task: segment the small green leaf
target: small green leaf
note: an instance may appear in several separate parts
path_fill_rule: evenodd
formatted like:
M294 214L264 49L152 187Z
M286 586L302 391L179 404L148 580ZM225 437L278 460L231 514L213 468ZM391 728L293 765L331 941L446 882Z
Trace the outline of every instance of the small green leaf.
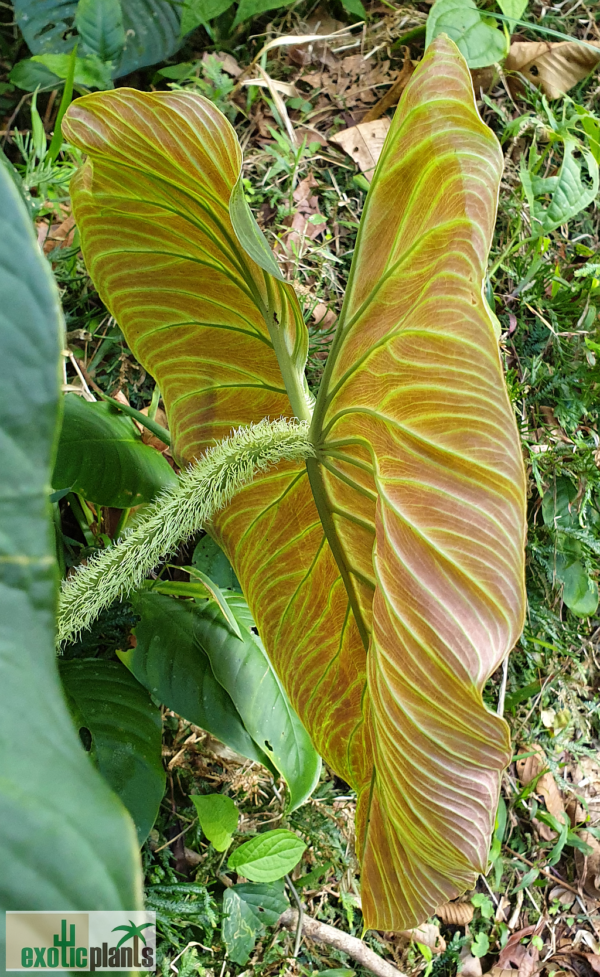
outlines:
M65 690L76 706L76 722L88 728L92 736L91 757L108 783L129 810L137 829L139 843L143 844L153 826L164 791L165 773L161 758L162 726L160 711L152 702L147 692L120 662L93 659L59 660L61 681Z
M240 0L233 27L264 12L278 8L282 8L290 5L294 0Z
M471 899L471 902L474 907L479 908L481 915L484 919L491 919L494 915L495 909L491 899L482 893L475 893Z
M240 244L245 251L261 268L280 281L285 280L276 259L253 215L247 202L244 192L242 173L239 177L230 196L229 207L229 215L236 235Z
M53 488L57 490L69 487L89 501L106 506L129 508L152 500L163 490L177 484L177 477L164 457L152 447L144 444L132 421L103 402L90 403L71 393L65 395L63 422L53 476Z
M498 5L504 14L512 20L509 21L508 28L511 32L514 26L513 21L517 21L521 19L528 5L528 0L498 0Z
M342 5L347 12L361 19L366 19L367 14L361 0L342 0Z
M538 877L540 873L538 868L532 868L526 872L521 881L512 891L511 894L514 894L522 889L526 888L534 882Z
M256 939L261 927L252 908L236 893L236 886L225 890L223 898L223 908L222 937L227 949L228 956L236 963L242 966L246 964L255 945Z
M454 41L465 58L470 68L484 67L502 60L506 56L508 47L505 35L484 18L473 0L436 0L429 13L426 30L426 48L440 34L445 33Z
M600 183L598 163L591 152L572 137L563 137L564 149L563 161L557 176L541 177L530 171L526 157L522 155L520 176L530 208L534 233L548 233L573 218L597 198ZM576 157L575 152L581 153L583 161ZM549 202L539 199L550 197ZM584 177L583 162L587 171Z
M599 598L598 587L595 581L589 577L584 567L579 561L575 561L560 573L560 578L563 584L563 601L576 616L584 618L595 614L598 606Z
M101 61L97 56L89 54L82 58L76 58L74 77L74 84L86 88L102 90L112 89L113 85L110 72L110 66ZM32 57L31 61L42 65L59 78L63 80L68 77L70 66L70 55L62 54L45 53Z
M56 73L52 71L43 64L36 61L32 58L27 58L16 63L10 72L9 77L10 81L16 86L26 91L32 92L39 88L43 90L51 88L57 88L62 85L62 81Z
M547 491L545 491L542 500L542 512L544 524L550 528L556 529L575 528L578 524L576 509L571 507L577 496L577 489L568 478L561 476L556 478Z
M191 795L191 799L196 809L201 827L205 835L216 850L221 852L227 850L232 840L232 836L237 827L239 814L237 807L231 798L223 794L212 794L208 795Z
M200 24L205 24L219 16L227 10L233 5L234 0L184 0L181 16L181 35L184 36L197 28Z
M472 955L479 958L483 957L488 953L490 944L488 936L484 933L480 932L476 936L471 945L471 951Z
M293 833L285 829L276 829L261 834L241 846L233 852L228 861L229 868L255 882L272 882L282 878L296 866L306 848L306 844Z
M80 36L84 47L90 54L94 54L103 62L116 62L120 57L126 44L126 37L123 22L123 15L120 0L79 0L75 17L75 25Z

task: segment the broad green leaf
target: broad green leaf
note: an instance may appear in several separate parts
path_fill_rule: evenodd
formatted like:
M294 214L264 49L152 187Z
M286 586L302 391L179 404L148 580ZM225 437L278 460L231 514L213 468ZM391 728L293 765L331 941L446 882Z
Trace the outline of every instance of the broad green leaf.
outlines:
M97 55L104 62L114 62L118 61L125 47L126 39L123 23L123 16L120 0L79 0L75 16L75 25L84 47L89 53Z
M179 6L171 0L125 0L121 4L123 27L126 39L126 45L115 71L116 76L127 74L139 68L167 59L176 51L180 44ZM78 3L74 0L14 0L15 20L33 54L64 54L71 49L76 38L74 31Z
M201 24L205 24L219 16L227 10L233 5L234 0L184 0L181 15L181 34L184 35L194 30Z
M210 101L189 92L147 93L127 89L85 97L72 103L63 123L66 138L89 155L72 184L73 205L86 261L100 294L126 334L133 353L156 378L169 409L169 424L176 453L189 461L233 429L268 416L309 416L309 399L303 373L309 339L292 286L276 279L254 262L238 242L229 214L230 198L241 173L241 153L234 130Z
M223 915L221 931L228 955L233 962L243 966L247 963L254 947L261 925L252 909L238 894L235 887L225 890L223 897Z
M52 71L43 64L28 58L17 62L11 70L9 76L10 82L16 86L27 91L33 92L38 88L43 89L55 87L58 88L62 85L62 81L55 72Z
M436 0L429 12L426 29L426 48L438 35L445 34L455 42L470 68L480 68L502 60L508 52L507 40L503 32L496 28L493 21L486 20L473 0Z
M260 924L266 926L274 926L283 912L289 907L289 901L286 894L283 879L269 883L241 883L233 886L233 891L250 907Z
M240 586L230 563L223 551L210 536L206 535L200 541L195 548L192 561L196 568L209 576L220 588L240 591Z
M588 575L584 567L579 561L575 561L560 572L557 567L557 576L563 584L563 598L564 602L574 614L580 617L588 617L594 614L598 608L599 596L597 584Z
M54 490L69 488L91 501L100 505L127 508L151 501L162 491L177 483L177 477L164 457L152 447L144 444L132 421L103 402L90 403L77 395L71 393L65 395L63 421L52 482Z
M189 795L196 809L200 825L206 837L217 851L226 851L231 844L233 832L237 829L239 814L238 809L231 798L222 794L211 794L207 795Z
M524 477L518 435L505 387L493 324L482 294L502 161L497 140L477 116L469 72L454 43L441 36L433 41L402 97L367 199L341 319L319 392L311 432L317 456L304 467L286 462L258 477L215 517L209 530L231 561L272 664L320 754L359 794L358 846L363 865L362 900L367 927L403 930L423 921L437 906L472 886L478 873L485 870L501 771L510 756L507 726L483 706L482 688L519 636L523 614ZM175 130L188 158L198 158L181 102L133 93L90 96L70 108L70 139L91 155L73 193L89 270L144 366L156 374L173 361L173 345L162 360L153 344L135 346L141 329L122 302L127 288L173 296L173 255L186 249L193 229L166 215L164 182L169 181L171 200L179 200L182 165L168 147ZM213 384L196 384L195 376L223 369L222 344L194 346L196 321L188 312L187 351L179 363L180 385L160 381L169 417L180 417L183 393L189 417L207 419L201 436L178 420L180 452L190 459L199 452L207 430L214 437L257 418L258 402L253 382L228 401ZM220 226L230 227L225 204L239 175L239 150L224 119L212 111L211 145L217 145L229 190L218 195L210 159L197 166L187 214L199 199L220 200ZM170 262L157 262L153 278L133 261L126 280L121 275L122 258L108 260L106 249L124 223L142 222L149 211L146 242L160 241ZM306 417L300 393L298 344L289 333L283 351L272 329L281 377L291 403L281 411ZM133 158L136 178L150 168L160 175L144 187L153 210L132 195L113 221L116 188L129 182ZM236 336L235 369L256 377L256 346L242 348ZM223 239L216 233L203 252L204 262L223 265ZM189 114L200 120L206 103L188 94ZM268 281L272 295L283 286L254 268L255 282ZM180 340L162 316L161 335ZM183 315L176 297L169 322ZM175 223L182 243L177 253L172 242ZM206 296L205 276L196 294ZM230 291L232 308L241 299Z
M80 723L91 732L90 756L110 786L128 809L136 826L139 844L143 844L153 826L164 793L165 775L161 757L162 725L160 711L151 701L148 693L119 662L90 659L60 661L60 676L66 693L75 704Z
M578 524L577 511L571 507L577 496L577 489L569 479L559 475L549 489L545 491L542 500L542 512L544 524L550 528L558 530L568 528L576 528Z
M0 364L0 442L3 461L0 478L0 751L3 760L0 781L0 907L4 910L142 909L140 868L134 827L129 815L87 758L66 707L59 678L54 643L54 621L58 581L53 524L48 500L54 451L60 420L60 353L65 341L57 291L48 265L39 250L31 221L12 181L0 167L0 208L3 232L0 241L0 335L3 343Z
M594 155L574 138L565 137L563 159L558 175L549 177L542 177L530 172L525 155L521 159L521 179L530 209L533 231L537 233L549 233L575 216L597 198L599 187L599 167ZM581 154L582 160L576 157L576 153Z
M223 912L222 935L228 954L233 961L243 965L247 962L255 944L256 939L265 926L274 926L283 912L288 908L289 904L282 880L268 884L242 883L225 890L223 901Z
M136 647L126 652L122 652L118 655L135 677L158 700L184 718L206 730L237 752L268 767L270 763L265 753L257 747L246 729L230 696L214 677L210 662L197 637L197 610L195 604L148 592L140 592L131 599L134 611L141 619L135 630Z
M306 731L290 703L285 691L272 666L259 636L249 629L253 623L247 605L241 595L226 596L229 608L237 619L242 639L238 639L231 631L214 601L197 606L195 617L195 633L196 639L211 662L213 673L220 684L230 695L248 731L273 766L284 776L290 790L290 809L294 810L310 796L320 778L321 762Z
M235 850L228 859L228 868L255 882L269 883L280 879L295 868L306 848L306 844L292 832L286 829L274 829L258 835Z

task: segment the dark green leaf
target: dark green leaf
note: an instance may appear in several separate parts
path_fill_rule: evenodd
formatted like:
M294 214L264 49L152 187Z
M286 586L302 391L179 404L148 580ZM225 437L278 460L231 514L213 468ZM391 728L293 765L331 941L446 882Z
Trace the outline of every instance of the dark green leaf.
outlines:
M238 809L231 798L223 794L210 794L208 795L191 795L190 797L196 809L200 825L206 837L217 851L225 851L231 843L233 833L237 827L239 815Z
M103 402L90 403L75 394L66 394L64 405L64 417L52 483L55 490L69 487L90 501L101 505L119 508L128 508L153 500L162 490L177 484L177 478L167 461L153 448L143 443L132 421Z
M215 678L208 658L197 638L197 609L195 604L148 592L135 594L131 599L134 610L142 618L135 630L137 644L135 648L120 655L121 659L138 679L158 700L184 718L206 730L240 754L269 767L270 762L264 752L258 749L245 727L231 698Z
M227 10L233 5L234 0L184 0L181 17L181 34L184 35L192 31L201 24L207 23L211 20L219 16Z
M569 479L561 476L556 478L554 482L544 494L542 501L542 513L544 522L547 527L556 529L575 528L578 524L576 509L571 507L577 495L577 489Z
M233 635L218 606L212 601L198 607L196 613L196 633L198 641L210 660L215 677L231 697L248 731L260 748L264 750L273 765L285 778L290 791L290 806L292 810L304 802L315 787L320 775L321 761L291 704L267 656L260 638L250 628L253 624L247 605L243 597L233 594L225 597L238 622L242 635L241 641Z
M167 59L176 51L180 43L179 5L170 0L127 0L121 5L126 46L115 72L115 76L123 75L142 67ZM14 0L15 18L32 53L66 53L72 48L75 37L74 31L77 0Z
M241 592L241 588L231 565L224 552L210 536L206 535L200 541L195 548L192 560L193 565L208 576L222 589L235 590Z
M91 756L108 783L128 809L135 823L140 845L144 842L153 826L164 791L165 773L161 759L162 725L160 711L151 701L147 692L120 662L82 659L60 662L60 673L64 688L75 703L80 720L92 735Z
M90 53L96 55L104 62L116 62L122 54L126 41L120 0L79 0L75 18L75 24L84 48Z
M56 73L52 71L44 64L37 61L31 58L18 61L12 69L9 75L10 81L15 85L23 90L32 92L38 89L57 88L62 85L62 80Z
M563 584L563 601L577 617L588 617L596 613L599 597L597 584L588 575L584 567L579 561L575 561L559 573L557 568L557 575Z
M358 18L365 19L367 15L361 0L342 0L342 4L345 10Z
M234 23L234 27L243 22L267 11L288 6L293 0L240 0Z
M307 845L292 832L286 829L275 829L258 835L235 850L228 860L228 867L254 882L273 882L280 879L297 865Z
M285 886L282 879L271 883L241 883L233 887L233 891L248 905L261 925L272 926L276 924L280 916L289 907L289 901L285 891Z
M0 781L0 904L3 910L142 909L140 872L135 829L128 814L86 757L66 707L59 678L54 645L54 622L58 577L54 555L55 545L48 494L60 407L60 352L64 341L58 294L48 266L39 249L30 219L9 176L0 167L0 207L4 227L0 242L0 334L3 343L0 364L0 439L3 461L0 475L0 751L3 760Z

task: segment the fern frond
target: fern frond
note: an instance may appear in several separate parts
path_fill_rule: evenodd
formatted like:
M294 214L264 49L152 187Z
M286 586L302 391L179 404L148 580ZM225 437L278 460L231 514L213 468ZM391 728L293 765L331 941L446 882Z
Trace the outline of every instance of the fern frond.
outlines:
M208 523L216 512L225 507L239 490L250 483L258 472L264 471L283 460L298 461L314 455L306 423L282 419L274 422L264 421L240 430L211 449L197 462L180 475L178 486L160 495L148 508L138 523L120 542L90 560L86 566L79 569L64 583L59 602L57 640L60 645L72 639L82 630L89 628L102 610L139 587L148 573L183 542Z

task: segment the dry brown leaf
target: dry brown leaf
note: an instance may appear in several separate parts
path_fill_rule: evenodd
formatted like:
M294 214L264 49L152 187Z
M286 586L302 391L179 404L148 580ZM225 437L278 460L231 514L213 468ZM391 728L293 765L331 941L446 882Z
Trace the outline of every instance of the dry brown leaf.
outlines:
M576 896L573 892L560 885L555 885L550 891L548 897L550 901L557 899L564 908L569 908L574 903Z
M142 436L142 441L147 444L162 452L169 446L145 427L139 424ZM162 426L168 429L168 421L167 416L163 409L158 408L155 417L156 422ZM145 407L139 412L148 417L149 408Z
M559 820L565 816L565 809L562 796L550 771L546 771L538 780L535 790L535 794L542 797L549 812ZM541 771L547 768L547 761L543 750L539 745L535 744L528 748L523 747L523 752L534 751L534 755L527 757L516 762L517 774L522 784L526 786L539 775ZM537 829L542 838L549 841L555 839L555 832L546 825L536 822Z
M533 934L540 929L539 924L533 926L529 926L513 933L500 953L496 966L491 970L498 977L498 971L512 971L513 977L515 968L518 972L518 977L530 977L536 969L539 958L539 950L530 943L526 946L521 943L522 939Z
M403 91L411 77L414 71L414 67L410 57L410 51L407 47L403 48L404 58L403 66L389 89L381 99L367 112L362 121L362 124L379 119L388 109L397 104Z
M291 219L289 230L284 233L279 240L276 249L278 251L283 251L290 257L298 252L306 239L313 240L321 234L325 227L324 222L314 223L310 220L315 216L320 216L318 197L311 191L319 183L310 172L298 185L293 194L293 198L297 208ZM291 271L291 267L286 270Z
M575 850L575 862L578 874L579 882L585 893L596 900L600 899L600 843L588 832L580 832L579 838L592 848L592 854L586 855L578 849Z
M474 956L466 946L461 949L459 957L460 961L459 970L460 977L482 977L482 970L481 959Z
M558 98L583 79L594 69L600 60L600 42L590 42L599 49L597 54L590 48L576 42L548 42L544 41L532 42L517 41L512 43L504 67L507 72L519 72L536 87L541 89L550 99Z
M458 902L452 901L441 906L436 909L436 914L445 924L449 925L464 926L472 921L474 914L474 906L469 902Z
M446 948L446 943L442 936L438 925L431 923L424 923L418 927L400 932L401 935L408 939L422 944L429 947L433 953L438 954L444 952Z
M62 222L50 226L47 220L38 221L36 225L39 244L43 247L44 253L48 254L56 248L68 247L72 245L75 232L75 222L73 217L70 213Z
M357 163L367 180L371 181L378 160L391 123L389 118L386 117L369 122L360 124L339 132L330 138L330 142L339 146Z

